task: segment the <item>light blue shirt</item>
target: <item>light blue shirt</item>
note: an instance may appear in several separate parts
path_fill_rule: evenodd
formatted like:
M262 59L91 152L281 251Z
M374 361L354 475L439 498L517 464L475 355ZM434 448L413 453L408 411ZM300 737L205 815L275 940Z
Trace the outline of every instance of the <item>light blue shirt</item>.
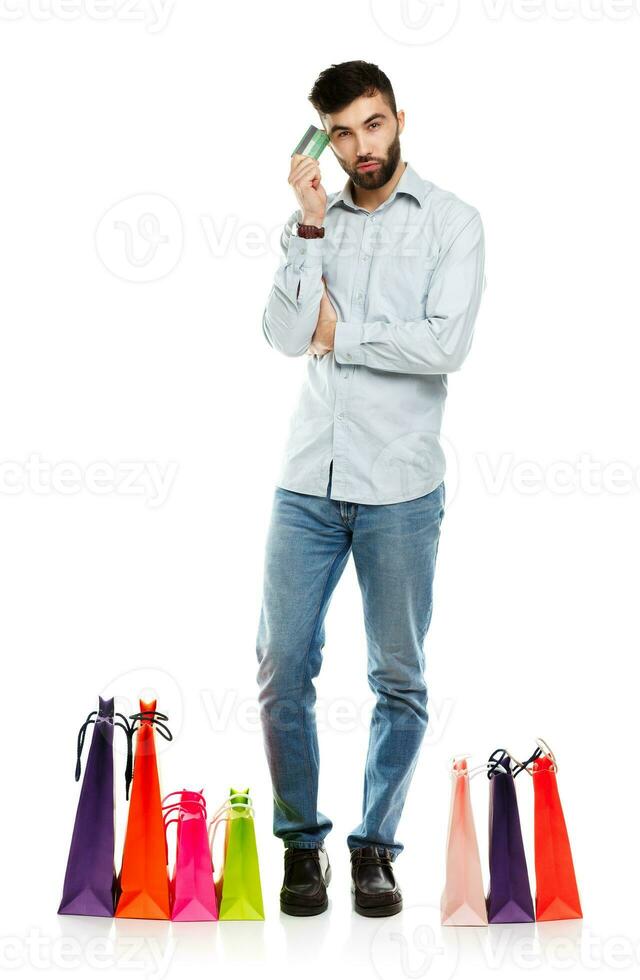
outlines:
M305 356L316 326L324 280L338 318L333 351L322 356L307 355L306 374L288 434L276 485L305 494L325 496L333 459L331 499L368 504L388 504L415 498L436 489L445 476L445 459L439 438L447 388L447 374L459 369L467 356L484 287L484 230L478 210L422 177L408 164L389 198L370 213L354 203L350 178L341 191L328 195L324 239L302 239L296 234L301 212L297 209L287 220L280 239L283 256L263 313L263 333L273 349L292 357Z

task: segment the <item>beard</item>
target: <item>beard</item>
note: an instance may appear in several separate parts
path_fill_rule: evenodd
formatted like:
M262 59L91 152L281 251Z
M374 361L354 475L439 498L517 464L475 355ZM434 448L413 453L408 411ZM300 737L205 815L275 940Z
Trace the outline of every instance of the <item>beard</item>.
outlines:
M388 182L396 171L401 155L399 135L397 126L395 137L387 150L386 157L382 160L376 157L357 160L353 168L347 166L341 163L342 168L350 177L354 185L369 190L379 188ZM357 170L357 165L367 162L375 162L380 164L378 169L370 172Z

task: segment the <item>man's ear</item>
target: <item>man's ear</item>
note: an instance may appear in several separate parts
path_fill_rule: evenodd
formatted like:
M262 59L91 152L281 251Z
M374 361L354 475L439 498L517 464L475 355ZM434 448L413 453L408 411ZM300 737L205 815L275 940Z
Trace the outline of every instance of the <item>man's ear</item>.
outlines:
M399 127L398 131L400 135L404 129L405 117L404 110L399 110L397 113L398 127Z

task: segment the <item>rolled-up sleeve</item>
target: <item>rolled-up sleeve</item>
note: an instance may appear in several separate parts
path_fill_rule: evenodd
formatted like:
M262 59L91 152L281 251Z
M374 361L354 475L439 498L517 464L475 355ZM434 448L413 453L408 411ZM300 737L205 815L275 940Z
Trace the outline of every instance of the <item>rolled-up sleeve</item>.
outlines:
M316 327L323 290L322 275L325 238L309 239L301 238L294 233L295 224L300 218L300 213L297 209L286 222L280 240L283 257L276 271L273 284L263 314L263 332L269 344L278 351L288 356L300 356L306 352Z
M424 318L409 320L398 319L360 322L337 320L334 343L334 354L338 363L357 364L381 370L420 374L447 374L460 368L470 350L475 323L485 285L485 265L484 230L479 212L473 208L473 215L459 228L453 229L445 243L429 285Z

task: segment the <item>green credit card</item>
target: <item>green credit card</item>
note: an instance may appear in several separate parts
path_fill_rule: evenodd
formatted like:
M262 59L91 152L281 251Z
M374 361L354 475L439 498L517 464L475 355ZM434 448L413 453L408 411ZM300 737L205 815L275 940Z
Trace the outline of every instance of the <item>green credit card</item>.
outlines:
M303 154L318 159L323 151L330 141L328 136L325 131L311 125L307 130L301 141L297 145L292 154Z

